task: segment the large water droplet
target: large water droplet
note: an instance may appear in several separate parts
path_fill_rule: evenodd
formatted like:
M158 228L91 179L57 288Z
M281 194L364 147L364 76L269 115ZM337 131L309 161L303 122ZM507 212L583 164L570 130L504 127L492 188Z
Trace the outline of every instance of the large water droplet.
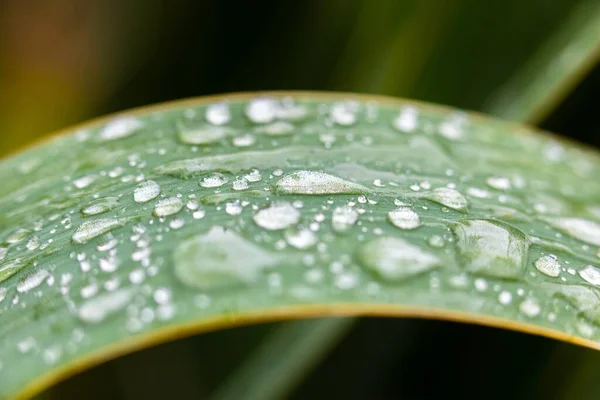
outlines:
M557 283L544 282L541 286L550 293L566 300L576 307L581 314L590 320L596 323L600 323L600 293L594 288L582 285L569 285Z
M358 219L358 212L354 208L347 205L343 205L345 206L336 207L333 212L332 217L332 226L333 230L339 233L345 232L351 228L355 223Z
M119 199L116 197L104 197L106 198L101 198L93 201L86 206L81 210L84 216L91 216L101 214L109 211L115 208L118 204Z
M144 203L154 199L159 196L161 192L161 188L159 184L152 180L148 180L138 184L134 190L134 201L138 203Z
M450 188L442 187L434 190L430 192L426 192L421 195L421 197L438 203L449 208L459 211L466 211L468 204L468 202L464 195L462 195L459 191Z
M589 283L595 285L600 286L600 269L592 265L588 265L583 268L584 269L579 270L579 274L581 278L582 278Z
M323 172L305 170L301 170L289 174L280 179L276 184L276 190L281 194L307 194L311 195L328 194L365 194L370 190L363 186Z
M107 218L105 219L98 219L89 221L85 221L81 223L73 235L72 239L75 243L82 244L92 239L108 232L118 227L122 226L122 222L116 219Z
M293 205L288 202L274 202L266 207L259 210L254 214L253 218L256 224L261 227L268 230L281 230L296 224L300 218L300 213Z
M22 278L17 284L17 291L20 293L25 293L29 291L38 287L47 280L50 275L48 271L44 269L40 269Z
M84 322L89 323L98 323L102 322L108 317L118 312L126 307L132 300L135 294L134 289L129 288L127 289L121 289L100 295L84 302L79 308L77 312L78 317Z
M551 277L558 277L560 274L561 266L556 256L554 255L547 255L539 258L535 260L534 264L535 268L544 274Z
M142 122L136 118L131 116L121 116L107 123L104 128L100 132L98 137L102 140L111 140L118 139L129 136L135 133L140 130L143 126Z
M183 207L183 202L180 198L176 197L171 197L159 200L156 204L153 212L155 216L160 217L164 217L168 216L173 215L181 211Z
M483 274L493 277L518 279L522 276L529 245L528 239L522 232L511 226L497 222L492 222L485 220L464 220L452 225L452 229L457 239L458 255L460 265L470 272Z
M275 119L278 107L278 104L276 100L269 98L257 98L250 101L247 106L245 111L246 115L252 122L261 124L265 123L269 123Z
M199 183L200 186L206 188L214 188L219 187L223 185L229 181L229 179L224 175L220 173L216 172L202 178Z
M581 241L598 246L600 246L600 224L592 221L580 218L547 218L546 220L551 226L564 232Z
M205 118L210 124L218 126L226 124L231 120L231 115L228 103L222 102L208 105L205 112Z
M208 233L190 238L181 243L174 252L174 266L176 276L186 285L203 290L218 289L251 283L259 279L261 272L266 268L276 265L279 261L273 254L246 240L236 233L219 226L214 226Z
M409 207L400 207L394 210L393 210L388 213L388 220L395 226L401 229L408 230L415 229L421 225L419 215L415 212Z
M385 280L396 282L404 281L412 277L434 269L441 265L440 260L434 255L400 238L388 237L382 237L371 241L361 246L358 255L360 262L367 268Z

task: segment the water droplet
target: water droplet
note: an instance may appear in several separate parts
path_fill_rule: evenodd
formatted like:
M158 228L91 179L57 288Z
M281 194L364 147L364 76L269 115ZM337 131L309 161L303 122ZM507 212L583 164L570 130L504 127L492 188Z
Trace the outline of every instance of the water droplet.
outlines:
M178 129L179 131L178 136L181 142L192 145L205 145L218 142L237 133L237 131L228 127L214 126L210 125L200 126L187 126L182 123L178 123Z
M551 226L564 232L581 241L598 246L600 246L600 224L589 220L578 218L547 218L546 220Z
M101 214L109 211L115 208L118 204L119 199L116 197L104 197L106 198L101 198L91 202L85 207L81 211L84 216L91 216Z
M132 300L135 294L134 290L130 288L128 289L121 289L103 294L86 301L79 307L77 314L80 320L87 323L98 323L102 322L108 317L118 312L126 307Z
M148 180L138 184L134 190L134 201L138 203L144 203L152 200L159 196L161 192L161 188L159 184L152 180Z
M421 225L419 215L408 207L400 207L394 210L393 210L388 213L388 220L395 226L401 229L408 230L415 229Z
M535 268L544 274L551 277L558 277L560 274L561 266L556 256L552 254L551 255L543 256L535 260L534 264Z
M18 281L17 286L17 291L20 293L25 293L29 291L38 287L48 279L50 275L48 271L43 269L41 269L27 275Z
M255 223L262 228L269 230L279 230L284 229L297 223L300 218L300 212L288 202L274 202L267 206L257 211L253 217Z
M529 245L528 239L522 232L511 226L497 222L492 222L485 220L463 220L451 227L457 239L458 255L460 265L470 272L483 274L493 277L517 279L522 276Z
M584 269L579 270L579 274L581 278L582 278L589 283L595 285L600 286L600 269L592 265L588 265L583 268Z
M439 129L439 133L446 138L452 140L456 140L461 138L464 134L463 127L466 121L465 115L461 113L454 116L451 119L440 124Z
M30 235L32 233L29 230L20 228L8 236L5 240L6 243L11 244L17 243L21 241Z
M332 226L333 230L339 233L342 233L347 231L355 224L358 219L358 212L352 207L346 205L344 206L336 207L333 212L332 217Z
M268 98L257 98L250 101L247 106L245 112L247 117L253 122L259 124L269 123L275 119L278 107L277 103L274 99Z
M507 305L511 303L512 301L512 295L510 292L506 291L501 291L498 297L498 301L503 305Z
M30 252L39 248L41 244L41 241L39 237L38 236L34 236L30 238L26 245L26 247Z
M226 204L225 209L226 213L232 216L240 215L242 213L243 209L239 201L234 201L236 202L231 202Z
M254 145L256 141L256 137L254 135L250 134L243 134L245 135L238 136L234 138L233 138L232 142L234 146L239 147L248 147Z
M329 194L361 194L368 193L370 190L363 186L323 172L304 170L300 170L284 176L276 184L276 189L279 194L306 194L310 195Z
M248 181L243 177L238 177L233 181L232 185L232 189L238 191L244 190L248 189L249 185Z
M185 223L184 219L180 217L177 217L170 221L169 226L170 228L175 230L180 229L185 225Z
M309 229L302 227L291 227L284 232L284 236L288 244L298 249L306 249L316 244L317 242L317 236Z
M557 296L563 298L576 307L581 314L593 322L600 323L600 293L594 288L582 285L569 285L557 283L544 282L541 287L549 292L549 293Z
M330 112L330 116L333 122L339 125L345 126L349 126L355 124L357 120L356 111L357 113L358 103L349 101L347 102L343 102L337 103L332 105Z
M252 170L252 171L245 175L244 176L245 179L249 182L257 182L262 180L262 177L259 170L255 169Z
M523 301L519 306L519 310L525 315L530 318L534 318L534 317L538 316L541 311L541 308L539 304L535 299L529 298Z
M205 113L205 118L210 124L218 126L226 124L231 121L231 115L228 103L222 102L219 103L215 103L207 106Z
M104 128L100 131L99 138L105 141L109 140L113 140L123 138L131 135L135 133L140 130L143 126L142 122L136 118L131 116L122 116L117 118L116 118L106 124Z
M224 175L220 173L213 173L209 175L202 178L199 183L200 186L206 188L214 188L219 187L223 185L229 181L229 179Z
M468 201L461 193L456 190L449 188L443 187L435 189L431 192L427 192L423 193L420 197L436 202L442 205L455 210L460 211L466 211L468 205Z
M171 197L159 200L156 204L153 212L155 216L160 217L164 217L168 216L173 215L181 211L183 207L183 203L181 199L177 197Z
M360 262L367 268L385 280L396 282L404 281L410 278L436 268L441 265L440 261L437 257L402 239L391 237L382 237L371 241L361 246L358 255Z
M0 287L0 304L5 299L8 292L8 289L5 287Z
M8 248L4 247L0 247L0 261L4 260L8 252Z
M507 190L511 188L511 183L509 179L504 177L491 177L487 178L486 183L491 187L498 190Z
M117 270L119 266L119 261L117 258L113 257L105 257L107 258L102 257L99 261L99 268L104 272L109 273L113 272Z
M442 236L438 235L432 235L428 240L428 244L433 247L439 248L444 247L445 243L444 239Z
M85 221L79 225L72 237L72 240L76 243L83 244L90 240L108 232L118 227L122 226L122 222L116 219L100 219Z
M417 126L417 120L418 114L416 109L412 107L404 107L400 112L398 116L394 119L393 124L394 128L401 132L411 132L415 130Z
M217 289L251 283L259 279L262 271L277 264L278 260L273 254L246 240L236 233L219 226L214 226L208 233L190 238L181 243L174 252L174 263L175 273L181 282L192 287L203 290Z
M267 135L274 136L287 135L292 133L294 129L294 125L288 122L282 121L278 121L273 123L260 127L256 129L257 132L266 134Z
M29 264L21 259L13 259L15 260L10 260L0 266L0 283L6 280L24 268Z

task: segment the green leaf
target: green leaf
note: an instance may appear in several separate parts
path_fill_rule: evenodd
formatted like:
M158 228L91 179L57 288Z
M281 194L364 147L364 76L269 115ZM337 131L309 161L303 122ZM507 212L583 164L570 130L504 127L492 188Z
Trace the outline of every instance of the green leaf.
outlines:
M0 338L0 397L29 396L86 367L153 344L225 326L262 321L325 316L383 315L449 319L511 328L600 349L600 277L599 260L600 214L600 158L594 152L525 127L459 111L389 98L339 94L299 93L267 93L206 98L135 111L82 126L0 163Z

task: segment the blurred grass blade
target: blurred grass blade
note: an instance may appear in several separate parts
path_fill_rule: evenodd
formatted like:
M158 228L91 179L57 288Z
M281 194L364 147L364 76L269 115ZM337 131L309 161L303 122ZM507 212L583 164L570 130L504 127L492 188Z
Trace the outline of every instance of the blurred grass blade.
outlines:
M593 0L584 2L571 12L561 29L548 39L546 43L542 46L515 76L487 101L486 111L494 115L509 119L533 123L537 123L544 119L552 110L582 79L600 60L600 5L598 1Z
M314 366L320 362L355 323L355 319L349 318L329 318L318 320L303 320L288 322L276 328L272 334L266 337L264 343L252 353L215 394L211 396L211 400L235 400L239 399L256 400L272 400L284 398L299 382Z
M0 398L29 396L89 366L165 341L234 325L291 319L367 315L450 319L529 332L600 349L600 210L599 154L519 125L426 104L365 95L292 92L216 96L130 112L91 123L0 163L0 347ZM333 339L318 342L319 332L309 323L278 333L236 373L241 381L257 385L247 389L261 393L270 377L252 375L253 365L264 365L291 337L302 336L307 342L286 349L306 356L297 366L299 372L310 366L350 321L321 321ZM272 391L274 397L293 385L303 373L275 379L282 385ZM289 367L286 360L276 360L282 371Z

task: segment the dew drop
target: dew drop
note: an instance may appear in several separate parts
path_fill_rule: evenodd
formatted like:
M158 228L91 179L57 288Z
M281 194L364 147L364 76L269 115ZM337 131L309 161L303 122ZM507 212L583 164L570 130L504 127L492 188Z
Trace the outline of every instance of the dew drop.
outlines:
M179 124L178 128L179 132L178 134L179 140L183 143L191 145L206 145L218 142L237 133L237 131L229 127L213 126L210 125L197 127L190 127Z
M174 252L174 265L175 273L179 280L185 284L194 288L203 290L218 289L252 283L259 279L262 271L266 268L274 266L278 263L278 258L269 252L246 240L236 233L219 226L214 226L208 233L190 238L181 243Z
M232 143L234 146L239 147L249 147L255 144L256 140L255 136L251 134L243 134L245 135L238 136L234 138L233 137Z
M106 198L101 198L91 202L81 210L82 214L85 216L91 216L101 214L109 211L115 208L118 204L119 199L116 197L104 197Z
M1 265L0 266L0 283L6 280L15 274L20 271L29 264L21 259L15 259L7 262Z
M100 219L85 221L79 225L72 237L73 242L80 244L83 244L90 240L108 232L118 227L122 226L122 222L116 219L110 219Z
M395 282L400 282L434 269L441 265L440 260L434 255L425 251L418 247L400 238L388 237L382 237L371 241L361 246L358 253L358 258L363 265L384 280Z
M168 216L173 215L181 211L183 207L183 203L181 199L177 197L171 197L159 200L156 204L153 212L155 216L160 217L164 217Z
M159 184L152 180L148 180L138 184L134 190L134 201L138 203L144 203L152 200L159 196L161 192L161 188Z
M589 220L578 218L547 218L546 221L553 227L562 231L579 240L593 245L600 246L600 224Z
M350 126L356 123L357 119L356 112L359 105L355 102L341 102L332 105L330 112L330 116L333 122L339 125L344 126Z
M115 314L126 307L132 300L135 294L134 290L130 288L128 289L121 289L111 292L103 294L85 301L78 309L77 314L80 320L86 323L90 323L94 324L102 322L108 317Z
M224 102L210 104L206 109L205 113L205 117L206 121L213 125L218 126L226 124L231 121L231 116L230 109L228 104Z
M579 270L579 274L581 278L582 278L589 283L595 285L600 286L600 269L592 265L588 265L583 268L584 269Z
M253 169L253 170L245 175L244 176L245 179L249 182L257 182L262 180L262 177L260 171L256 169Z
M388 220L395 226L401 229L407 230L411 230L416 228L421 225L420 219L418 214L408 207L400 207L394 210L393 210L388 213Z
M420 197L436 202L442 205L455 210L460 211L466 211L468 204L468 202L464 195L454 189L444 187L438 188L430 192L423 193Z
M37 236L32 236L28 241L26 245L26 247L30 252L39 248L41 244L41 239Z
M40 286L42 284L48 279L50 275L48 271L44 269L40 269L22 278L17 284L17 291L20 293L25 293Z
M238 191L240 191L245 190L249 188L249 184L247 180L243 177L239 177L233 181L232 185L232 189Z
M279 194L306 194L310 195L329 194L361 194L368 193L370 190L363 186L323 172L304 170L300 170L284 176L276 184L276 189Z
M595 288L582 285L569 285L558 283L544 282L541 287L554 295L563 298L576 307L581 314L596 324L600 323L600 294Z
M140 130L143 126L142 122L136 118L131 116L121 116L107 123L104 128L100 131L99 138L105 141L118 139L126 137L131 135L135 133Z
M534 318L534 317L538 316L541 311L541 308L539 304L535 299L529 298L527 299L526 299L519 305L519 309L521 313L530 318Z
M170 221L169 226L171 229L176 230L181 229L185 224L185 223L184 219L180 217L176 217Z
M453 225L452 229L457 239L458 254L459 264L470 272L484 274L493 277L518 279L522 276L529 245L528 239L522 232L511 226L497 222L492 222L485 220L464 220Z
M512 301L512 295L510 292L506 291L501 291L498 297L498 301L503 305L509 305Z
M342 233L347 231L355 224L358 219L358 212L354 208L347 205L343 205L345 206L336 207L333 212L332 217L332 227L335 232Z
M6 243L11 244L18 243L22 241L24 239L31 234L31 231L24 229L20 228L8 236L5 240Z
M278 104L276 100L269 98L255 98L249 102L246 108L245 112L247 117L253 122L259 124L269 123L275 119L278 107Z
M487 178L486 183L491 187L498 190L507 190L511 188L511 183L509 179L504 177L494 177L496 176Z
M241 214L243 210L243 208L238 200L234 202L231 202L226 204L225 209L226 213L232 216L236 216Z
M294 125L288 122L282 121L278 121L258 128L257 132L265 134L271 136L278 136L287 135L292 133L294 129Z
M288 202L278 202L280 201L272 203L266 207L259 210L254 214L253 219L256 224L261 227L268 230L279 230L284 229L298 223L300 216L300 212Z
M416 109L412 107L406 107L401 110L398 116L394 119L393 124L394 128L401 132L411 132L415 130L417 126L417 120L418 114Z
M561 266L556 256L552 254L550 255L543 256L534 261L534 265L537 270L546 275L552 277L558 277L560 274Z
M298 249L306 249L311 247L317 243L317 237L314 232L309 229L302 227L291 227L286 229L284 233L284 237L288 244Z
M229 179L224 175L220 173L213 173L209 175L202 178L199 183L200 186L206 188L214 188L219 187L223 185L229 181Z
M433 247L437 248L441 248L444 247L445 243L444 239L442 236L438 235L432 235L428 240L428 244Z

